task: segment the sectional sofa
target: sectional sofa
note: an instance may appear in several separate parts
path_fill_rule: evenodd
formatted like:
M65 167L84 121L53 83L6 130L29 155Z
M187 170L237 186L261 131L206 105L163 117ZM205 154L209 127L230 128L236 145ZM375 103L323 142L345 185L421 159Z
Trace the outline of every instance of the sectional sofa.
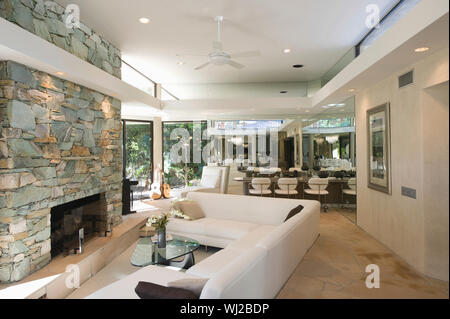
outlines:
M183 272L158 266L148 266L92 294L86 298L112 299L119 298L138 298L134 290L139 281L146 281L165 286L171 281L187 278L209 278L199 298L203 299L240 298L274 298L278 293L319 235L320 205L317 201L294 200L192 192L187 194L187 199L196 201L205 213L205 218L192 221L172 219L167 227L169 232L198 240L201 244L223 248L223 249ZM304 207L301 212L285 221L290 211L300 205Z

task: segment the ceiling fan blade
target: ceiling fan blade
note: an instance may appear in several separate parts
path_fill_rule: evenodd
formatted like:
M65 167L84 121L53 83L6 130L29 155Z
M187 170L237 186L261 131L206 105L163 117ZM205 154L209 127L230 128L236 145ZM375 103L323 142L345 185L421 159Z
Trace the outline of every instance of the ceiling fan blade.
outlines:
M213 44L213 48L217 50L223 50L223 46L222 42L216 41L214 41Z
M253 57L257 57L261 55L260 51L247 51L245 52L240 52L231 54L231 58L240 58Z
M209 65L210 63L211 62L207 62L195 68L195 70L199 70Z
M245 66L232 60L230 60L229 59L228 64L231 66L235 68L240 69L244 68Z

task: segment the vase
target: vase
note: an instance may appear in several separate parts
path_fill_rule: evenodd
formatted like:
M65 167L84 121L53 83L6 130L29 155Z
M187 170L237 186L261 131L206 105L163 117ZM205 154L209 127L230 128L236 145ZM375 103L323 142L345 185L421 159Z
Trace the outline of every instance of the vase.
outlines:
M158 234L158 248L166 248L166 228L158 230L157 236Z

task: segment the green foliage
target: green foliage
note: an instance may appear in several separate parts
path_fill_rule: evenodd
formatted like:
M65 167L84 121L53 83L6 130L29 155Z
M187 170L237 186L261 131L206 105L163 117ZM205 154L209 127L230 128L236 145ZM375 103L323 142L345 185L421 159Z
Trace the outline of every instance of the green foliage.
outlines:
M136 179L151 179L151 157L152 141L150 124L127 124L126 128L127 132L126 148L127 154L126 172L128 177L132 177Z
M153 216L150 218L148 218L146 226L148 227L152 226L153 227L158 231L163 230L165 229L168 223L170 218L170 214L168 213L166 214L161 214L157 216Z
M164 171L167 182L173 187L178 187L187 185L189 180L200 178L202 173L203 165L202 163L193 163L193 144L191 139L190 146L190 156L189 163L179 162L181 163L172 163L170 156L170 150L179 140L171 140L170 137L172 131L177 128L182 128L187 129L191 137L193 134L194 122L163 122L163 149ZM207 122L201 122L201 126L202 132L207 129ZM202 141L202 150L208 141Z

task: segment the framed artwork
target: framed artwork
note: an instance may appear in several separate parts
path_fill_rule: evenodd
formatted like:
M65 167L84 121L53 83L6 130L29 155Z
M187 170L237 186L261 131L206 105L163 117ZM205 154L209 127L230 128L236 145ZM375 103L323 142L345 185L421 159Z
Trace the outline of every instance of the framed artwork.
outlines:
M370 109L367 112L368 142L368 187L375 190L389 194L391 194L391 183L390 160L390 104L388 103Z

